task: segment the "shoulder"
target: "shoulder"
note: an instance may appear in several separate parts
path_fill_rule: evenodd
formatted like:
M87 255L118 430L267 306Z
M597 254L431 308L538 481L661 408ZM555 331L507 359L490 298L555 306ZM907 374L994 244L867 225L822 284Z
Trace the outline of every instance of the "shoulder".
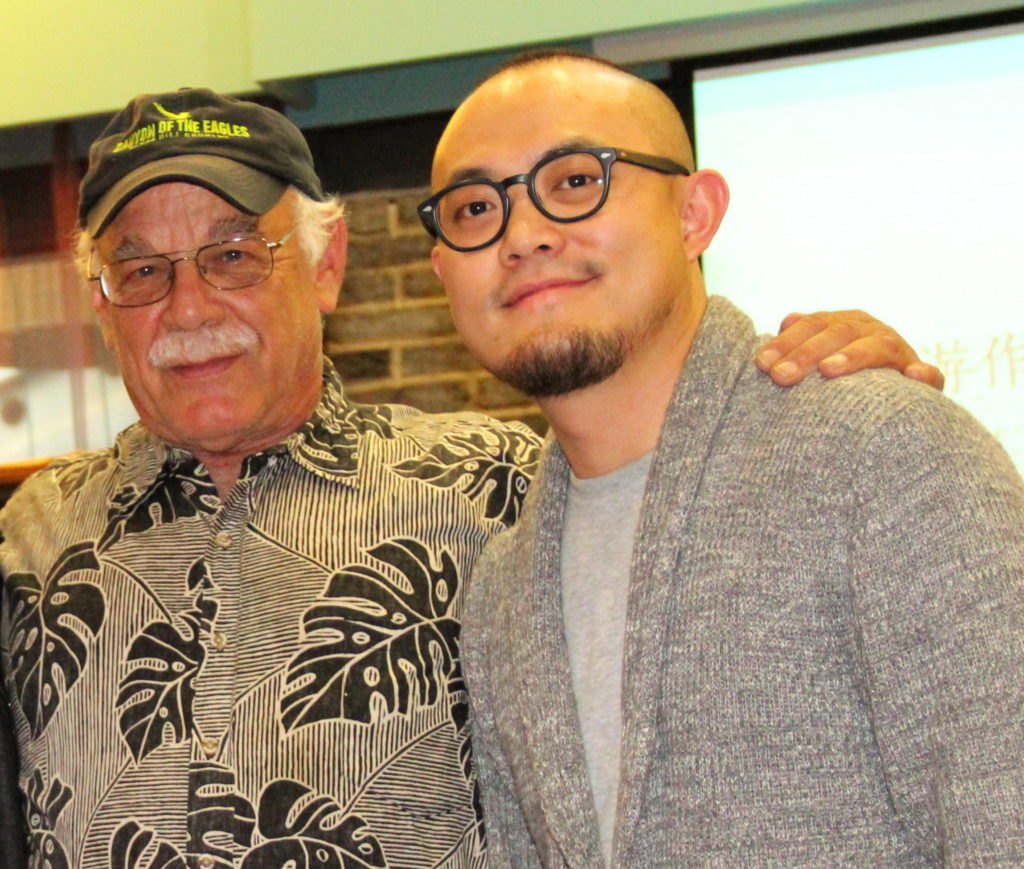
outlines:
M830 380L814 373L795 387L779 388L751 364L751 370L744 373L731 404L733 417L750 419L752 425L774 424L766 435L773 438L804 437L817 432L839 439L846 450L886 444L897 447L897 441L911 433L915 438L914 446L918 448L954 437L989 442L993 439L968 411L935 389L911 380L890 369L874 369Z
M331 372L321 402L304 431L306 437L342 457L357 451L364 454L379 450L391 456L397 454L408 455L432 449L444 443L462 441L473 444L485 444L489 454L506 456L511 460L532 461L541 441L540 437L523 423L516 421L502 422L480 413L466 412L444 413L429 413L401 404L376 404L355 402L346 395L338 378Z
M771 462L796 470L796 479L803 473L819 477L819 487L831 486L837 499L847 490L857 504L891 505L896 512L899 504L945 501L941 509L949 515L959 514L977 503L995 507L1000 501L1010 514L1023 518L1024 484L1016 467L996 438L964 408L941 393L890 370L872 370L828 381L816 375L789 390L777 387L757 372L743 378L746 386L738 391L725 426L742 436L725 438L726 451L749 452L759 464ZM939 508L934 502L927 509Z
M474 412L431 414L401 405L367 405L348 402L344 418L323 427L321 441L328 448L322 451L331 459L331 475L346 477L373 492L385 478L422 482L432 492L462 493L483 521L497 520L496 531L515 523L535 469L541 441L538 435L522 422L501 422ZM305 457L310 464L309 450Z
M59 458L27 479L14 493L0 513L0 561L6 574L16 570L43 570L64 548L96 535L105 521L109 504L123 477L123 469L113 449L80 452Z
M309 442L313 451L330 455L334 464L351 470L362 456L386 461L403 460L447 449L457 453L461 450L499 461L528 466L534 463L542 439L524 423L516 421L503 422L475 412L427 413L406 405L361 403L352 400L346 393L340 380L329 363L325 363L325 388L321 401L310 420L299 434L301 440Z
M470 472L478 470L472 463L479 463L483 466L513 466L531 478L535 470L542 441L539 435L522 422L497 420L476 412L428 413L407 406L390 404L386 405L353 405L361 420L364 454L372 455L376 452L402 462L405 470L409 471L419 462L427 465L464 466Z
M542 442L541 437L524 423L517 421L501 421L477 412L428 413L403 405L377 405L376 411L384 410L390 415L396 435L413 439L422 444L429 445L447 440L476 439L507 443L536 454Z
M41 502L50 502L55 498L62 502L77 495L84 489L116 473L119 467L114 449L108 448L94 451L76 451L57 458L26 479L13 494L0 515L7 517L11 514Z

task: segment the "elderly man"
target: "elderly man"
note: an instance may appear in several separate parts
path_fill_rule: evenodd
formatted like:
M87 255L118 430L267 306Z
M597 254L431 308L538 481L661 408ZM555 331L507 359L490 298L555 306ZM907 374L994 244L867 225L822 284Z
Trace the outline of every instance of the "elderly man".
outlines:
M277 112L199 89L135 99L94 144L82 191L83 248L91 261L94 305L141 420L110 450L60 461L21 489L2 516L6 611L3 638L8 693L13 703L34 859L81 867L246 866L476 866L483 860L465 722L465 696L458 664L458 621L465 575L487 538L514 520L537 444L529 429L466 414L430 418L407 408L358 406L348 402L321 349L321 317L335 307L345 261L345 228L336 202L324 196L302 134Z
M337 202L323 194L302 135L277 112L200 89L133 99L93 146L81 196L82 254L92 282L94 306L142 422L120 435L115 448L62 460L25 485L3 513L4 669L16 727L33 860L59 867L328 866L480 867L485 859L459 659L459 618L468 570L487 540L515 520L539 444L528 429L469 414L426 416L408 408L352 405L321 351L321 317L335 307L345 262L345 229Z
M438 147L423 220L439 239L433 257L461 334L486 368L537 398L554 432L516 528L493 541L477 564L468 594L463 649L492 865L568 867L1024 865L1024 488L1005 453L969 416L936 392L883 372L780 389L748 364L757 342L748 319L722 298L706 298L698 257L711 241L727 206L728 190L717 172L695 169L683 124L669 100L649 84L594 59L558 55L526 58L491 77L458 108Z

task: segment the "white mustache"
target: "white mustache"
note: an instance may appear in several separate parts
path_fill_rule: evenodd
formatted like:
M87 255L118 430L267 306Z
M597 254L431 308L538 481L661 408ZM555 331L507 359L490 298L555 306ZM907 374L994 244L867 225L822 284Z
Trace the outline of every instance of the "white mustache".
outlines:
M259 341L258 334L250 327L242 322L217 326L206 325L194 330L169 332L158 337L151 346L148 355L149 363L157 368L165 368L202 363L214 358L237 355L255 347Z

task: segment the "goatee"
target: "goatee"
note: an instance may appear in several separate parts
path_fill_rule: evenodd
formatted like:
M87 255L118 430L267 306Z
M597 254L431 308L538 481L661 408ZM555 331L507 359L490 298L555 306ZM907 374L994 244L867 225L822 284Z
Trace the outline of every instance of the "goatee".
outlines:
M492 371L495 376L531 397L540 398L564 395L604 381L619 370L630 351L630 341L625 330L617 330L610 333L597 333L574 330L553 335L543 335L519 347L500 367Z

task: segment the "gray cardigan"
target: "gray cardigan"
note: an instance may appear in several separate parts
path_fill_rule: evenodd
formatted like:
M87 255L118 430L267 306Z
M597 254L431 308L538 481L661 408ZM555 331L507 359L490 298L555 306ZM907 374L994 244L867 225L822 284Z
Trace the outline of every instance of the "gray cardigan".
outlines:
M1024 858L1024 487L1006 454L971 417L936 392L885 371L779 389L750 364L756 342L749 321L722 299L712 299L670 407L648 481L633 560L624 660L622 770L613 863L623 867L1021 866ZM493 866L603 866L573 695L560 607L559 546L569 466L557 445L549 444L519 525L493 542L476 566L465 617L464 660L475 719L474 740Z

